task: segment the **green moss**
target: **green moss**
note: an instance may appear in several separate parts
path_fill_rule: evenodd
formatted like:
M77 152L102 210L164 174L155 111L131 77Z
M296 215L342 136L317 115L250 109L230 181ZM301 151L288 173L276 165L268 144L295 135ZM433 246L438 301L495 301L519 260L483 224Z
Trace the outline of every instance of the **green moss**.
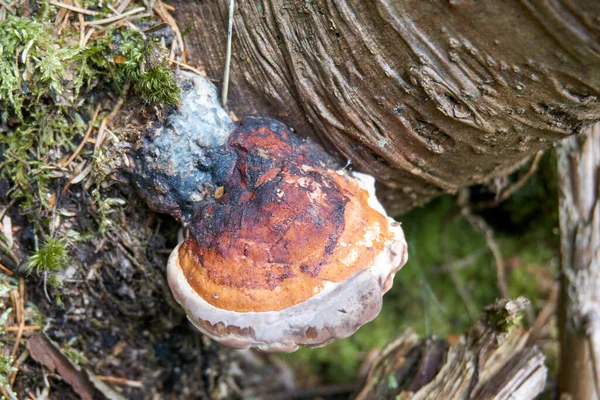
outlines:
M139 96L146 102L152 105L161 104L169 106L177 104L179 102L181 91L174 79L173 73L167 66L167 55L164 50L156 40L150 40L146 42L141 41L133 42L121 48L120 52L125 61L120 66L118 77L119 80L124 81L129 79L133 81L135 93Z
M12 356L8 355L3 355L0 351L0 386L5 387L3 386L8 385L8 378L16 369L10 365L12 365Z
M77 337L72 337L70 340L60 346L61 352L71 360L75 365L80 366L89 365L89 360L85 356L84 352L76 348L75 345L78 339ZM55 342L54 344L59 347Z
M18 206L29 218L39 232L48 232L49 214L54 212L57 197L67 195L60 192L74 172L61 170L59 163L75 151L89 124L93 111L106 92L117 93L124 97L126 88L131 87L146 102L152 104L172 105L178 102L180 92L166 63L167 54L160 44L152 40L147 41L138 33L121 26L110 29L100 36L93 36L84 48L79 46L80 35L77 30L68 26L57 36L55 22L58 8L41 1L39 11L30 16L8 15L5 21L0 22L0 138L0 178L9 182L11 198L20 200ZM105 178L106 170L103 161L110 164L112 160L109 155L84 150L80 156L93 162L93 178ZM109 224L107 203L98 193L94 198L100 206L97 219L100 223L99 233L105 232ZM96 18L102 18L102 13L108 10L103 2L87 1L82 6L91 8L100 13ZM31 265L48 271L49 264L37 257ZM68 236L82 238L87 236L75 232ZM96 129L102 119L102 114L96 119ZM59 236L67 236L63 231Z
M486 310L486 314L488 322L495 326L499 332L508 333L512 331L516 327L522 325L523 321L523 312L520 311L516 313L510 313L507 309L503 308L503 309Z
M135 84L134 89L144 100L151 104L157 104L174 105L178 103L180 96L180 89L175 82L173 76L172 71L164 65L160 65L142 74Z
M44 242L36 252L29 258L29 262L27 265L27 272L30 273L35 271L38 275L44 275L53 276L57 273L62 271L66 268L69 261L69 252L68 252L66 240L62 238L56 238L45 236Z

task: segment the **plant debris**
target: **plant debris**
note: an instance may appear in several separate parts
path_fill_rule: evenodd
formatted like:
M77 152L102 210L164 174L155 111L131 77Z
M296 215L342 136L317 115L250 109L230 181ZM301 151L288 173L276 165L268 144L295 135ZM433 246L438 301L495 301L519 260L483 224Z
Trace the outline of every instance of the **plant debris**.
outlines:
M88 371L80 368L75 365L43 334L37 334L28 340L27 347L30 352L33 359L42 364L52 372L57 372L66 382L70 384L75 392L80 395L83 400L90 400L97 399L99 395L106 399L115 400L124 400L124 397L117 393Z

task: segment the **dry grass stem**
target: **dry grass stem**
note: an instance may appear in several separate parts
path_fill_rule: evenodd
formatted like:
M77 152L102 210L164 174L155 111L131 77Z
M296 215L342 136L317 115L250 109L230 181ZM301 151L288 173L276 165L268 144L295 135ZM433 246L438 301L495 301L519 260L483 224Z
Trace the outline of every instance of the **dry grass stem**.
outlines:
M98 104L95 110L87 130L80 144L75 151L69 158L61 167L67 167L78 155L82 150L86 143L93 129L93 126L97 118L101 108L101 104Z
M173 31L177 40L178 48L181 53L182 60L185 64L186 61L185 56L185 49L182 35L177 24L175 20L169 13L164 3L158 0L153 4L153 9L158 16L162 20L169 25Z
M492 253L496 264L497 276L497 285L500 295L504 298L508 299L509 297L508 287L506 281L505 263L500 250L494 238L494 233L491 227L487 224L483 218L477 215L473 214L471 209L466 199L468 198L467 192L462 191L458 198L458 206L459 204L461 214L470 225L485 238L488 247Z
M80 43L80 47L85 47L91 37L94 33L95 31L95 27L94 29L93 27L89 29L86 35L85 35ZM83 29L82 30L83 32Z
M14 347L11 354L14 361L19 349L25 323L24 312L24 279L20 277L19 282L19 286L18 290L11 291L11 296L16 313L16 319L19 324L19 329L18 329Z
M70 11L65 9L60 9L62 10L66 10L65 16L62 20L58 29L57 34L60 35L67 25L68 23L69 25L70 15ZM79 14L77 15L81 17L81 19L83 19L83 15L81 14Z
M120 3L116 8L118 14L122 14L125 9L126 9L129 4L131 0L124 0L120 2Z
M4 7L7 11L14 15L15 14L15 10L12 8L12 4L8 3L7 4L4 0L0 0L0 5Z
M538 314L535 320L531 326L529 335L528 342L533 345L538 340L542 337L541 330L548 324L550 320L556 313L557 305L559 294L559 286L556 282L552 287L548 296L546 303L542 309Z
M100 380L104 382L126 386L137 388L142 388L143 386L143 382L139 381L128 380L128 379L111 376L102 376L96 375L96 377Z
M99 128L94 147L94 153L96 153L97 149L101 147L104 140L105 135L104 135L108 120L106 116L105 118L102 119L102 120Z
M37 325L31 325L29 326L23 326L23 331L33 331L42 329L42 327ZM19 326L11 326L4 329L7 332L17 332L17 331L22 328Z
M10 207L15 204L13 203L17 200L13 199L8 203L8 205L1 210L0 211L0 220L2 219Z
M234 0L230 0L229 7L228 25L227 38L227 43L225 63L224 67L222 87L221 98L221 103L223 108L225 108L227 102L229 81L231 58L232 37L233 31L233 19L234 7L235 3Z
M86 22L86 25L91 26L103 25L112 23L133 15L140 13L147 9L144 7L141 7L134 9L127 12L110 17L102 19Z
M13 276L14 274L14 272L5 266L1 264L0 265L0 271L1 271L7 275L9 276Z
M30 354L28 350L25 350L19 357L16 361L13 366L15 369L12 373L9 380L9 386L12 388L16 379L18 373L21 365L26 361Z
M58 7L64 8L71 11L90 16L96 16L100 14L97 12L78 7L67 4L54 1L50 0L49 3Z
M206 77L206 72L204 71L202 71L196 68L184 63L176 61L177 60L172 60L173 63L177 65L186 70L188 70L195 73L199 75L199 76Z

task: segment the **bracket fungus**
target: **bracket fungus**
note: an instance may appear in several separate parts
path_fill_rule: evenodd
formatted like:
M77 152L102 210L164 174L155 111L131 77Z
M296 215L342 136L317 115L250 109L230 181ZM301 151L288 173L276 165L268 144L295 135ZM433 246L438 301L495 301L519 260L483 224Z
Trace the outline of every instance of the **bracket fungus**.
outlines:
M138 146L136 161L136 181L141 193L156 210L170 213L182 221L187 230L186 238L170 255L167 271L169 284L175 298L185 310L190 321L202 332L218 342L237 348L255 347L265 351L292 352L300 346L320 347L335 339L348 337L362 325L374 319L381 309L382 295L390 289L395 274L407 261L407 246L399 223L388 217L375 196L374 177L337 168L334 160L317 144L299 138L282 123L267 119L245 118L241 124L234 124L227 113L219 107L215 86L200 77L184 73L182 106L170 113L162 123L153 125Z

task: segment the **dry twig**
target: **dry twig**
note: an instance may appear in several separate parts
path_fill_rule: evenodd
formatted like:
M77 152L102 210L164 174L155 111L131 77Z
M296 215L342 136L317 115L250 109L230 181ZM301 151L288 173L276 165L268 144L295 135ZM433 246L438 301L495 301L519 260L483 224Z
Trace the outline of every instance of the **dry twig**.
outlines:
M31 325L29 326L23 326L22 329L24 332L27 331L31 331L40 330L42 327L38 325ZM11 326L4 329L7 332L16 332L21 329L21 326Z
M185 69L195 73L199 75L199 76L206 77L206 72L198 69L189 65L175 60L172 60L170 61L184 69Z
M13 276L14 274L14 272L5 266L1 264L0 265L0 271L1 271L9 276Z

